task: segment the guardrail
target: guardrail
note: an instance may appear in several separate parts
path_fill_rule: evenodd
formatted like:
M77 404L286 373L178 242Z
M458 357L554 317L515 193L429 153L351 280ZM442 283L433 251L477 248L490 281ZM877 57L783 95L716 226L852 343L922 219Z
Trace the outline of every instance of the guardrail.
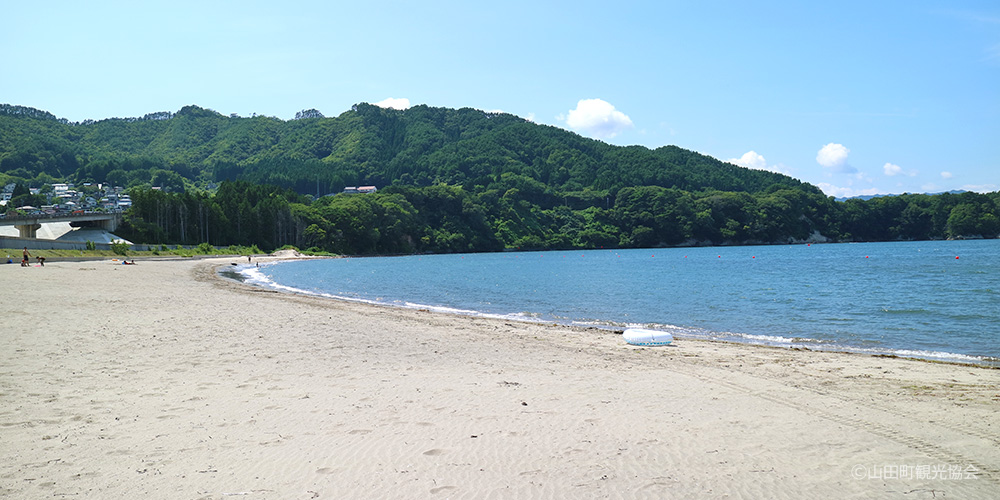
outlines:
M89 217L106 215L110 216L123 214L125 211L120 209L111 211L83 211L82 213L76 212L45 213L21 215L0 214L0 220L7 221L36 220L53 219L64 219L78 217Z

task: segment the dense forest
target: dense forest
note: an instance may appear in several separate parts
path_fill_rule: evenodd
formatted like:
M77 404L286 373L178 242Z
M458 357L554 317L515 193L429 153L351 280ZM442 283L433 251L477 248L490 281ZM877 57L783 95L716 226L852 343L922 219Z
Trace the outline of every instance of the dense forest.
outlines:
M133 118L70 123L41 110L0 104L0 184L38 187L51 182L98 183L126 186L134 202L120 236L142 243L196 243L257 245L268 250L286 245L347 254L484 251L506 249L596 248L832 241L878 241L1000 236L1000 193L916 194L837 202L813 186L780 174L743 168L674 146L656 148L614 146L553 127L535 124L509 114L418 106L402 111L362 103L332 119L306 109L289 122L266 116L227 116L195 106ZM368 194L340 194L345 186L374 185L379 191Z

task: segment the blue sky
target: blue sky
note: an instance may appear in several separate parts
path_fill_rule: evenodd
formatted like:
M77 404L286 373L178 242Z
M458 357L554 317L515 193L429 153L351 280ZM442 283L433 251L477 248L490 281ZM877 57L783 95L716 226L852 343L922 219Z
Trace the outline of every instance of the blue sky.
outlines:
M320 1L176 1L164 2L5 2L0 8L1 102L36 107L73 121L134 116L196 104L226 114L262 114L287 119L310 107L334 117L359 102L500 110L619 145L678 146L754 168L776 170L817 185L832 196L953 190L1000 191L1000 3L994 1L760 2L620 1L616 2Z

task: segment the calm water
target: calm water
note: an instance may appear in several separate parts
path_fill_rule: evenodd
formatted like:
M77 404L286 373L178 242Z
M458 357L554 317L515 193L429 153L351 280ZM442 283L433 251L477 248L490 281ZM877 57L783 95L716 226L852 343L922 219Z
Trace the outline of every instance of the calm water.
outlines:
M638 325L671 331L680 338L697 337L819 349L891 354L999 365L1000 354L1000 240L665 249L532 252L334 259L285 262L241 270L250 282L277 288L344 299L467 314L619 328Z

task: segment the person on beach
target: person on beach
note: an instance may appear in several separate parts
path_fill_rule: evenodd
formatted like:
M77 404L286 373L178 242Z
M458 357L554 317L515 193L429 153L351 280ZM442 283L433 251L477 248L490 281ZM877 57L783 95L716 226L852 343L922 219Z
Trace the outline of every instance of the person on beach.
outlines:
M41 256L36 256L36 259L40 266L44 267L45 259L45 257Z
M29 265L29 260L30 254L27 249L28 248L24 247L23 252L23 257L21 262L21 266L24 267L28 267Z

